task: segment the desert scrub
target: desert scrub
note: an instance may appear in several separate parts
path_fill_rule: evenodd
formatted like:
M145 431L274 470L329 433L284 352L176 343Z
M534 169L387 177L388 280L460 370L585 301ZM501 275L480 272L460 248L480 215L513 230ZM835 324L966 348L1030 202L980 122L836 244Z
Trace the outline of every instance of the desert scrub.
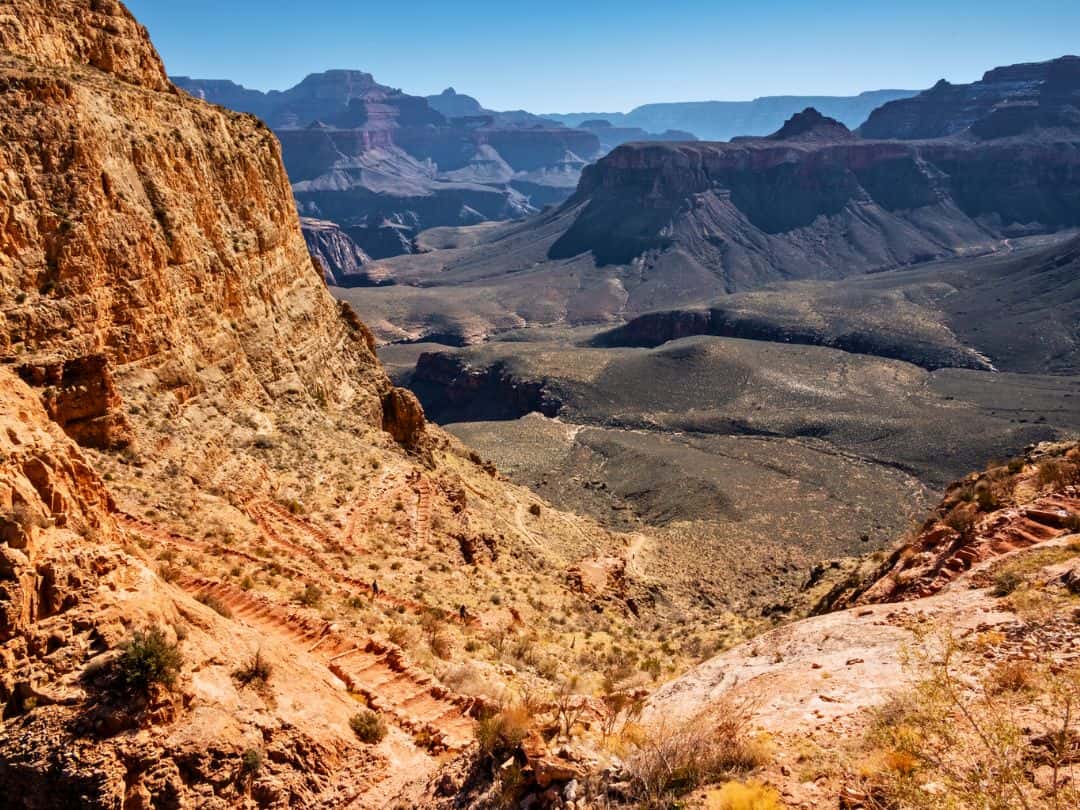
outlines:
M475 731L481 754L494 759L499 759L516 750L527 736L532 726L532 715L524 705L516 704L504 708L483 718L477 723Z
M379 714L371 710L365 709L350 717L349 724L351 729L361 741L370 744L377 744L386 736L387 730L385 722Z
M724 706L677 726L662 727L647 737L627 759L626 766L634 796L642 808L667 809L682 795L704 785L750 772L766 764L772 756L768 740L751 734L753 703L743 703Z
M1024 578L1017 572L1010 569L1006 569L1001 571L995 575L992 591L993 595L1000 597L1009 596L1024 584Z
M171 689L175 684L183 662L182 656L176 644L171 644L161 630L155 627L144 631L136 631L130 640L123 645L121 654L116 662L116 673L119 683L128 688L144 692L149 690L151 686L158 684Z
M945 517L943 521L946 525L961 535L966 536L970 534L974 529L975 523L975 518L970 509L966 508L963 503L952 509Z
M257 749L249 749L244 752L241 761L241 769L243 774L253 776L259 772L263 763L263 754Z
M916 662L923 678L912 688L899 692L872 714L867 755L859 769L864 788L878 806L930 810L941 808L1071 808L1080 806L1075 742L1078 738L1077 715L1080 705L1080 668L1075 663L1067 666L1005 662L990 670L962 669L959 643L948 637L922 646Z
M225 618L232 618L232 612L223 601L211 594L201 594L196 597L196 601L210 608Z
M1015 593L1030 582L1037 584L1042 571L1048 567L1074 559L1080 555L1080 543L1073 542L1066 545L1051 545L1041 548L1037 547L1025 550L998 567L994 573L992 592L995 596L1004 597Z
M272 665L261 655L261 651L257 651L255 655L245 664L234 672L233 676L242 686L253 685L257 687L265 687L269 681L273 670Z
M308 584L302 592L297 596L297 600L303 605L309 607L316 607L321 603L323 596L322 590L317 586L313 584Z
M1059 488L1080 481L1080 467L1072 461L1054 458L1050 458L1040 462L1037 469L1036 479L1039 486L1044 487Z

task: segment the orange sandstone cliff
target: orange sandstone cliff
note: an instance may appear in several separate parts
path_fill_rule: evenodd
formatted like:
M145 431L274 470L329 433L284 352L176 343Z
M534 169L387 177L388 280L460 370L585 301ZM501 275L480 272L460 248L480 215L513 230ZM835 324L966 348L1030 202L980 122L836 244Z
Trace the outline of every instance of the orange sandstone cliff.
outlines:
M303 240L276 139L260 121L197 101L172 87L144 28L115 0L0 0L0 515L0 794L26 807L379 807L415 803L449 758L468 753L484 696L549 671L574 628L554 626L548 642L533 641L528 672L498 664L504 639L556 614L592 616L592 605L562 573L582 560L622 553L624 541L581 519L547 509L433 427L410 392L394 388L375 356L372 336L351 310L332 300ZM116 692L114 672L131 641L151 632L181 658L172 688ZM366 740L348 724L365 705L380 715L386 735ZM616 607L615 624L633 620L620 592L595 595ZM461 647L470 648L471 670L452 678L446 673Z

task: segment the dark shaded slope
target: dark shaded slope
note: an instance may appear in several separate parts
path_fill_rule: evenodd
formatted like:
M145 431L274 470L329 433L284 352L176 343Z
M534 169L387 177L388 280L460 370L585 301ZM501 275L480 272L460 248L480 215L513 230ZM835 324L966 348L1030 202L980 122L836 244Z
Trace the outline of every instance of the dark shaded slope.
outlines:
M876 109L859 130L866 138L921 139L945 137L968 131L981 138L1009 137L1034 128L1077 128L1080 124L1080 56L1064 56L1056 60L1000 67L986 72L980 81L965 85L953 85L943 79L932 88L914 97L892 101Z
M854 352L906 360L929 369L947 367L997 369L1025 373L1075 373L1080 370L1080 237L1046 246L1043 238L1012 253L932 264L923 267L831 283L806 282L725 298L706 308L648 313L594 338L597 346L653 346L691 335L704 334L780 342L830 346Z

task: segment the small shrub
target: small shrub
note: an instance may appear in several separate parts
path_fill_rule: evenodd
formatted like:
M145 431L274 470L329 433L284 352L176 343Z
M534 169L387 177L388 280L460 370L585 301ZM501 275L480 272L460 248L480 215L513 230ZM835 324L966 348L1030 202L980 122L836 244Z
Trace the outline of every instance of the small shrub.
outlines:
M1018 660L1003 663L997 666L990 675L990 688L996 692L1020 692L1030 690L1037 685L1038 679L1029 662Z
M249 662L233 673L237 681L243 686L254 684L258 686L265 686L272 674L272 665L261 656L261 651L257 651Z
M674 728L662 728L650 736L626 762L631 784L642 807L669 808L674 797L690 791L703 784L760 767L771 757L764 741L750 736L751 705L727 706L712 718L700 717Z
M975 496L976 503L981 512L989 512L999 508L1000 502L998 498L990 487L987 486L976 489Z
M541 513L541 506L538 504L531 504L528 511L532 516L536 517L540 517Z
M661 661L655 657L651 657L642 661L639 667L641 671L646 673L654 680L659 679L662 669Z
M410 627L400 624L393 624L387 632L387 638L394 644L403 648L411 648L417 640L415 631Z
M211 594L201 594L196 597L197 601L209 607L220 615L226 618L232 618L231 610L218 598Z
M156 627L146 631L136 631L131 639L123 645L122 652L116 663L118 676L121 683L130 688L146 692L155 683L170 688L174 686L183 662L177 645L170 644L161 630Z
M323 595L322 590L317 586L313 584L308 584L302 592L297 597L298 601L305 606L310 607L315 607L321 602Z
M707 810L782 810L783 806L778 792L757 781L739 782L732 781L727 783L718 791L709 792L706 803Z
M433 653L439 658L443 660L448 660L451 658L453 649L453 642L449 635L439 633L432 638L430 644Z
M1041 462L1038 467L1037 478L1039 486L1058 488L1072 484L1080 483L1080 465L1066 460L1054 459L1048 459Z
M965 509L962 504L951 510L944 519L944 523L958 533L962 535L967 535L974 529L974 516L969 509Z
M385 737L387 730L385 722L379 714L370 710L363 710L351 717L349 723L350 727L360 740L369 744L377 744Z
M996 597L1004 597L1013 593L1023 584L1024 580L1017 572L1007 569L998 573L995 577L992 592Z
M528 734L532 724L532 719L525 706L513 705L482 719L477 724L475 731L481 754L497 759L516 750Z
M1007 467L1009 473L1014 475L1019 473L1023 470L1025 463L1023 458L1016 457L1010 460Z
M263 763L263 754L257 749L248 749L242 756L242 761L241 766L243 774L252 775L257 774L261 768Z

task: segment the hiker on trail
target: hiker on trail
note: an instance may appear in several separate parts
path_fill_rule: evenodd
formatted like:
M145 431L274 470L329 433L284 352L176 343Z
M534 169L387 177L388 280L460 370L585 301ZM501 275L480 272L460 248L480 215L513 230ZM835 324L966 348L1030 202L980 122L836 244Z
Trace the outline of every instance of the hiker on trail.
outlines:
M379 586L376 580L373 580L371 588L373 595L378 596L379 594Z
M467 612L466 608L463 603L459 608L459 617L463 622L467 620Z

